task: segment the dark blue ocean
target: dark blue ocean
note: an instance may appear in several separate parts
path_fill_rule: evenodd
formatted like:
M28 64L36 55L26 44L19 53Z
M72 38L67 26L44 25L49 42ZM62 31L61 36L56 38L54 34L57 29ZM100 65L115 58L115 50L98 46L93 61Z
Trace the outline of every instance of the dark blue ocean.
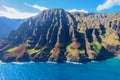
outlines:
M120 59L118 58L114 58L105 61L99 62L92 62L84 64L67 63L60 64L56 63L31 63L33 62L27 63L0 63L0 80L120 80Z

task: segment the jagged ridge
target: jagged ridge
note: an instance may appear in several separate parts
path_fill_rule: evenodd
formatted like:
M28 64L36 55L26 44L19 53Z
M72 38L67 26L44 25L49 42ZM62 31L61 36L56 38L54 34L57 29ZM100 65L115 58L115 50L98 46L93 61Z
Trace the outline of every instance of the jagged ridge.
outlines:
M46 61L65 62L65 61L82 62L87 62L93 60L102 60L119 55L120 51L120 31L119 33L120 27L120 19L117 17L120 16L120 14L119 13L113 14L95 14L75 13L69 13L62 9L53 9L49 10L46 10L34 17L29 19L25 22L22 23L19 28L11 33L8 38L8 41L1 41L0 44L1 57L2 61L8 62L15 61L23 61L21 62L28 61L36 61L34 62ZM108 41L111 40L110 42Z

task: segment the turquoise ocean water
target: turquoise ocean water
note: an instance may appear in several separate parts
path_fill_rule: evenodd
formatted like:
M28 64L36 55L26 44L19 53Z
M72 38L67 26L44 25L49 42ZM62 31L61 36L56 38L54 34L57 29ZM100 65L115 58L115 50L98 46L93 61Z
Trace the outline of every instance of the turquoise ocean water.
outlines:
M56 63L31 63L33 62L25 63L0 63L0 80L120 80L120 59L118 58L115 58L104 61L98 62L92 62L84 64L70 63L64 63L60 64Z

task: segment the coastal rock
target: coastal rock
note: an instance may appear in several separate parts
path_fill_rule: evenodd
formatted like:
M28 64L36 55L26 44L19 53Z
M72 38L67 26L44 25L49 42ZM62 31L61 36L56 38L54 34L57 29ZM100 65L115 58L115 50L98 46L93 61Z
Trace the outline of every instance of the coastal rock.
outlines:
M49 9L51 10L46 10L37 15L37 16L30 18L26 21L20 24L19 28L16 30L12 31L8 38L3 41L0 41L0 54L2 55L1 59L5 62L10 62L17 61L24 62L28 61L41 62L49 61L58 62L72 61L73 62L80 62L84 63L93 60L99 61L107 59L116 56L120 54L120 20L118 16L120 16L120 13L103 14L93 13L87 13L89 14L76 12L74 13L70 13L62 9Z

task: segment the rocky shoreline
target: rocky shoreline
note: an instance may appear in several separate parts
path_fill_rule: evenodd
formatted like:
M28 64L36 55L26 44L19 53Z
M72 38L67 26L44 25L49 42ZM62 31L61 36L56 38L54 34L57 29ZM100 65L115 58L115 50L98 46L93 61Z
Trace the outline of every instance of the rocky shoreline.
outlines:
M15 58L12 58L10 57L6 59L6 58L3 57L5 56L1 57L0 56L0 60L3 62L9 63L10 62L32 62L30 61L35 62L51 62L64 63L68 62L72 63L76 62L74 63L87 63L93 61L97 61L97 62L109 59L110 58L116 57L117 56L112 56L108 58L109 57L102 59L98 58L94 59L84 59L84 58L83 56L83 60L78 61L74 60L70 60L72 61L65 59L67 60L62 61L64 60L52 61L54 60L43 60L45 61L37 59L34 59L28 54L25 55L25 54L21 57L23 58L19 58L18 60L15 60ZM4 52L4 54L5 54L5 53ZM118 55L118 57L119 57L119 56Z

